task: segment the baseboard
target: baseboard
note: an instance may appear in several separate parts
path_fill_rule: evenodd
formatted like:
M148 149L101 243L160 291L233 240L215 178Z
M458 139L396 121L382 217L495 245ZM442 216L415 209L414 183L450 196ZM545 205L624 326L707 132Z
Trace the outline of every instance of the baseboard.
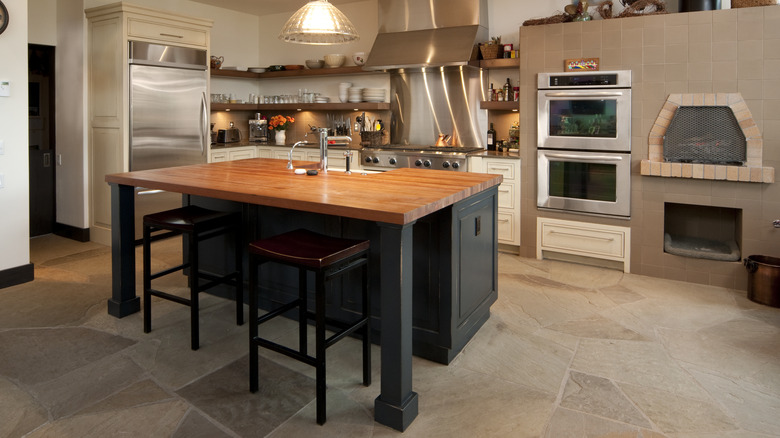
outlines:
M81 242L90 242L90 232L89 228L80 228L60 223L55 223L54 230L54 234L59 236L64 237Z
M0 271L0 289L24 283L32 281L34 278L34 268L32 263L19 266Z

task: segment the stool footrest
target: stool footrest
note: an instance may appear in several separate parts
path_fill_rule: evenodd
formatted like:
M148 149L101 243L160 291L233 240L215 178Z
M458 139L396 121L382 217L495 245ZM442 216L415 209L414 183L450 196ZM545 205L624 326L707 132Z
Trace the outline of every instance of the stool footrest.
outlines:
M259 337L255 337L251 340L258 345L302 362L311 366L316 366L317 362L316 358L299 352L283 345Z
M190 263L189 262L173 267L154 273L150 273L150 281L164 276L184 269L190 267Z
M340 340L356 331L357 329L361 328L367 324L369 318L361 318L360 320L351 325L347 324L340 323L336 321L328 321L329 324L337 326L343 329L326 339L325 344L326 349L331 346Z
M294 300L275 309L257 318L256 324L258 325L268 321L273 318L282 314L299 306L300 300Z
M154 296L188 306L191 306L191 300L175 295L165 292L154 289L149 289L147 294Z
M218 276L202 272L201 272L196 276L210 281L198 286L198 292L202 292L220 284L226 284L234 286L237 286L237 278L239 274L238 272L234 272L223 276Z

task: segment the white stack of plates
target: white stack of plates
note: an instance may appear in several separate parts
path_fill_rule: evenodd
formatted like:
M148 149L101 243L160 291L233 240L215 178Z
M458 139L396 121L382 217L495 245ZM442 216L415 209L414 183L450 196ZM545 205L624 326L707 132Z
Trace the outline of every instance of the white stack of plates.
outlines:
M266 71L266 68L260 67L251 67L247 69L251 72L258 73L262 73Z
M328 103L330 102L330 98L328 97L315 97L315 103Z
M363 88L356 87L352 87L348 89L348 102L354 103L363 101Z
M364 88L362 94L363 100L367 102L384 102L385 98L386 90L382 88Z

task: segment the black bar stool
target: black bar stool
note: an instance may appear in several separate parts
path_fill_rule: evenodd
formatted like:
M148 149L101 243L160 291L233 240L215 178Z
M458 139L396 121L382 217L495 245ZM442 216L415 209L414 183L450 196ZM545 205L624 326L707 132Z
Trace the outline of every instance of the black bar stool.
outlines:
M238 326L243 324L243 266L242 262L243 240L241 213L219 212L196 206L183 207L147 215L143 217L143 259L144 333L151 332L151 295L188 306L191 312L191 348L196 351L199 347L198 293L220 284L228 284L235 287L236 295L236 318ZM223 276L214 275L199 271L199 242L225 233L233 233L235 240L235 260L236 270ZM188 260L180 265L155 273L151 273L151 242L181 234L186 235L188 242ZM188 281L191 295L188 299L152 288L151 284L153 280L190 267ZM168 232L151 236L158 231ZM208 282L201 283L201 278Z
M356 330L361 329L363 353L363 384L368 387L371 382L370 347L370 325L368 281L368 259L369 241L364 241L331 237L301 229L249 243L249 316L251 324L249 329L250 345L250 392L258 391L258 345L316 367L316 395L317 423L321 425L326 422L326 361L325 350ZM299 295L297 299L258 317L257 281L259 265L270 261L296 267L299 271ZM325 314L326 306L325 286L326 281L362 266L362 310L360 319L355 322L347 323L327 318ZM294 308L298 308L299 328L299 342L298 351L258 336L258 326ZM315 311L310 313L307 308L307 271L314 271L316 276ZM312 358L307 352L307 337L306 328L308 319L315 320L315 354ZM336 327L341 330L326 339L326 325Z

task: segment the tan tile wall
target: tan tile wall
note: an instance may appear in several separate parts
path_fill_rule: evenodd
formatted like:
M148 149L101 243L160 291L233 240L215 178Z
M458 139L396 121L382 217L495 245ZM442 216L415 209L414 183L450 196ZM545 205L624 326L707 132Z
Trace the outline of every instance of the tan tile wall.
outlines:
M536 73L562 71L564 58L600 57L602 70L629 70L633 71L632 109L632 218L628 223L632 230L631 273L744 289L747 275L740 263L716 262L674 256L663 252L664 203L668 202L742 209L742 256L758 254L780 257L780 229L772 228L772 219L780 219L780 184L749 184L727 181L710 181L649 177L640 175L641 161L648 159L650 130L670 93L741 93L763 137L763 166L780 169L780 6L759 7L672 14L525 27L520 27L521 131L522 182L521 255L535 258L536 218L540 216L626 226L626 221L577 215L542 212L536 209ZM717 176L714 166L695 166L666 169L669 173L676 172Z

